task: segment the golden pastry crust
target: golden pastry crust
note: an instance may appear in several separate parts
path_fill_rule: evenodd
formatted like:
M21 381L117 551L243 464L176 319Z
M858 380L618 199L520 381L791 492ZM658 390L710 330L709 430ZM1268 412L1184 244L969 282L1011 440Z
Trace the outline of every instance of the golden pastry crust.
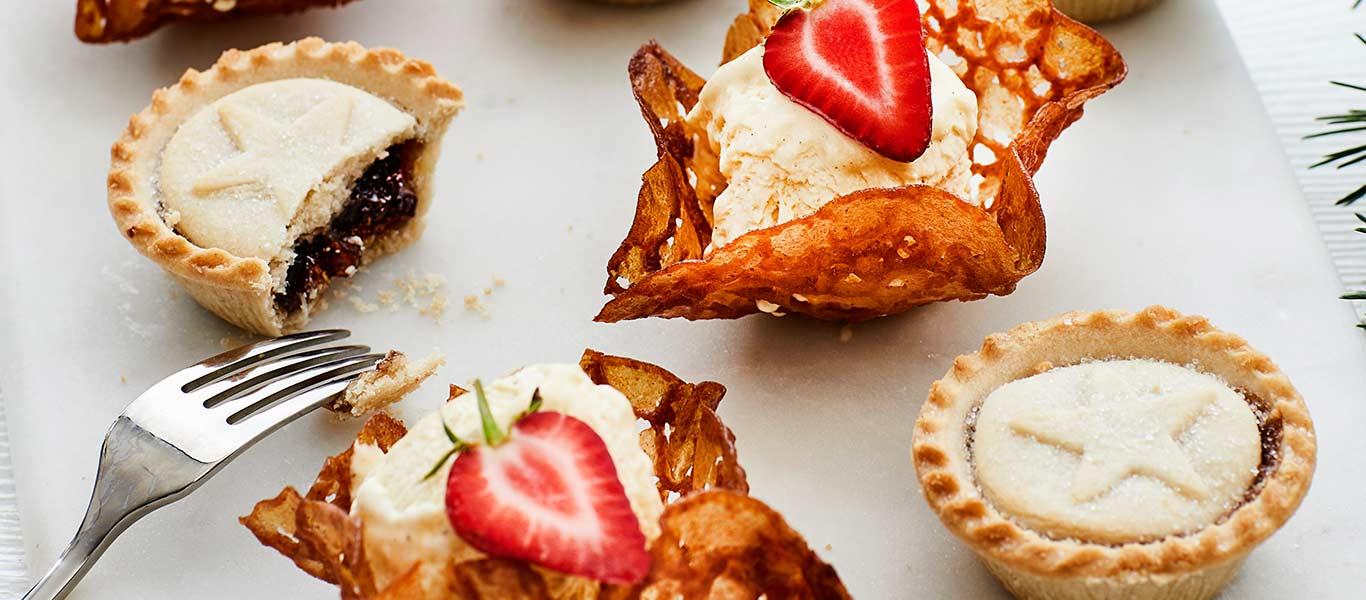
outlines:
M954 70L979 99L978 127L972 151L980 206L966 202L947 190L925 185L865 190L836 198L809 216L746 233L705 257L712 230L712 202L725 186L694 161L693 141L706 132L692 131L684 115L696 104L704 81L656 44L642 46L630 63L632 87L657 146L658 161L644 174L632 229L609 261L605 293L612 296L596 318L608 322L653 316L695 319L734 318L761 311L760 305L828 320L866 320L935 301L971 300L1012 293L1018 281L1039 267L1045 251L1044 218L1032 177L1041 165L1048 146L1069 125L1081 117L1083 104L1121 82L1127 70L1117 51L1097 33L1057 12L1048 0L979 0L972 4L936 0L924 13L927 49L937 54L951 53L963 60ZM764 0L749 0L750 11L736 18L725 41L725 62L761 43L781 12Z
M413 186L418 198L417 213L409 222L366 250L365 260L402 249L420 235L430 195L431 178L445 128L463 104L461 90L438 76L428 63L408 58L395 49L367 49L355 43L329 43L315 37L287 44L273 43L247 51L229 50L207 71L188 70L175 85L155 91L150 106L132 117L122 137L113 146L107 183L109 208L120 232L137 250L164 268L200 303L234 325L264 335L275 336L301 326L304 319L287 320L275 310L272 292L275 285L268 262L262 259L237 257L221 249L199 247L172 229L160 216L155 183L161 152L183 121L215 100L249 86L268 81L300 77L323 78L350 85L391 102L417 120L416 138L423 146L413 167Z
M446 363L442 353L435 352L420 360L411 360L404 353L390 349L374 369L361 374L347 386L342 395L325 406L336 413L357 417L376 412L394 404L416 389Z
M1316 443L1312 423L1304 401L1276 365L1237 336L1220 331L1202 317L1184 315L1156 305L1135 313L1122 311L1072 312L1045 321L1023 324L1006 333L988 336L977 353L957 357L951 370L933 386L917 420L911 454L927 501L953 533L966 542L1008 586L1024 594L1055 581L1076 586L1177 586L1192 595L1159 597L1208 597L1233 574L1244 556L1281 526L1297 508L1308 489L1315 464ZM968 448L971 414L986 395L1004 383L1058 366L1105 358L1146 358L1181 364L1214 375L1261 402L1262 430L1278 440L1272 453L1273 465L1253 487L1244 503L1220 521L1197 532L1144 543L1106 545L1049 538L1020 526L999 513L982 495L975 484Z

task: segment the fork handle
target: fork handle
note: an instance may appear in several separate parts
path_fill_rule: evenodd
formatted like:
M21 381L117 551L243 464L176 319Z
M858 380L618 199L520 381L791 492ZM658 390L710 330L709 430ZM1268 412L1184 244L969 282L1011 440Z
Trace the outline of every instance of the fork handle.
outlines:
M23 600L44 600L65 598L115 538L134 522L153 510L183 497L195 486L184 483L198 478L191 475L206 473L212 466L194 461L121 415L106 434L92 496L84 518L77 533L51 569L23 596ZM181 455L185 460L168 460L167 450Z

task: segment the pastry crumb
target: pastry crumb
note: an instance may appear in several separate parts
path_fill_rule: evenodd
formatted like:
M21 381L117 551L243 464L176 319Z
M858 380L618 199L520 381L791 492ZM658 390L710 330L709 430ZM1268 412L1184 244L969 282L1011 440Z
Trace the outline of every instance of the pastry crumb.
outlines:
M445 278L439 274L431 273L420 275L414 270L410 269L402 275L392 278L384 289L378 290L370 300L356 296L349 298L354 309L363 313L374 312L384 308L394 313L403 307L415 310L420 315L429 317L439 322L444 314L448 301L444 290L446 282ZM360 286L347 286L352 293L359 293Z
M339 291L337 297L347 298L357 311L365 313L386 309L392 312L404 308L412 309L420 315L440 322L451 305L447 291L447 280L442 276L434 273L420 274L410 269L402 275L392 278L384 289L376 291L372 298L363 298L357 291L360 286L346 286L346 291ZM465 310L489 319L492 313L485 299L493 297L497 291L508 284L502 276L491 275L490 284L476 289L462 298Z
M444 356L438 351L419 361L411 361L401 352L391 349L373 370L365 372L349 384L341 397L329 404L328 408L336 413L357 417L385 409L418 387L445 363Z
M237 348L244 345L250 341L250 338L242 338L234 336L227 336L220 338L219 343L220 347L227 349Z
M119 376L119 380L121 384L127 384L127 377L124 375L120 374Z
M419 314L430 317L439 322L445 311L447 304L447 300L445 295L439 295L432 298L428 305L419 309Z
M838 341L842 344L847 343L853 338L853 332L852 325L846 324L841 327L839 332Z
M828 543L824 545L823 549L828 552L833 550L832 545Z
M357 296L353 296L349 298L352 307L357 311L363 313L369 313L374 312L380 308L376 305L365 301L364 299Z
M468 295L464 297L464 306L467 311L474 312L485 318L490 318L490 311L478 295Z

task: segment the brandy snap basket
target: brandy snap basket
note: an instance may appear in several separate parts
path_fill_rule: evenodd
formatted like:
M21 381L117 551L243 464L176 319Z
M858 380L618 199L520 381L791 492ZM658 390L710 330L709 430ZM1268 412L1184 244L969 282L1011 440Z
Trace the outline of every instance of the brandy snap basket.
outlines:
M694 133L685 120L705 82L654 42L645 45L630 59L629 70L634 93L656 141L658 161L644 174L634 221L628 234L609 261L605 293L612 296L595 320L609 322L653 316L695 319L735 318L763 310L792 312L826 320L866 320L936 301L971 300L1011 293L1019 280L1038 269L1045 251L1044 217L1032 178L1052 141L1082 114L1083 104L1121 82L1127 70L1118 52L1096 32L1058 12L1048 0L931 0L923 16L928 51L943 57L978 98L979 124L970 150L978 205L927 184L862 190L834 199L809 216L750 232L706 255L712 232L712 203L722 188L693 183L716 179L698 176L693 158ZM765 0L750 0L749 12L738 16L727 33L724 62L761 43L781 13Z
M288 14L316 7L336 7L354 0L78 0L74 27L77 38L88 43L126 42L148 35L164 24L176 21L205 21L250 14Z
M747 476L737 461L733 435L715 413L726 388L715 382L690 384L655 365L587 350L579 364L596 384L613 386L629 399L637 416L649 425L640 434L640 445L653 462L658 490L667 507L660 518L661 534L649 546L653 564L645 580L634 586L617 586L570 578L519 561L488 558L449 565L451 586L445 597L467 599L541 598L682 598L686 599L775 598L847 599L848 595L833 568L821 560L775 510L748 496ZM307 573L338 586L344 599L387 600L417 600L425 598L415 567L407 575L378 590L366 558L361 535L362 523L350 516L352 448L327 460L311 489L303 496L289 486L274 498L260 502L242 521L264 545L275 548ZM382 414L370 418L357 440L387 450L407 432L401 422ZM466 392L452 385L451 399Z

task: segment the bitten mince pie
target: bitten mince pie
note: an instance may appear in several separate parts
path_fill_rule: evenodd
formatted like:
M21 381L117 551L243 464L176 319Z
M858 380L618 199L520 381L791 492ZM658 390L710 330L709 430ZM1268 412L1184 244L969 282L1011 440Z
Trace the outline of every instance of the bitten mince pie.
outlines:
M402 600L432 598L849 598L837 575L773 509L749 496L745 475L736 458L733 435L714 412L726 390L714 382L688 384L657 366L589 350L578 364L533 365L486 384L475 379L473 394L452 385L449 401L409 429L383 414L371 418L350 450L329 460L306 497L288 487L273 499L261 501L242 522L265 544L282 552L308 573L340 586L342 598Z
M133 116L122 138L114 145L108 183L110 209L122 233L138 250L159 264L205 307L239 327L267 336L301 328L322 306L322 293L332 278L349 276L375 258L401 249L419 237L431 194L431 180L445 128L462 105L461 90L437 76L431 66L390 49L366 49L354 43L330 43L311 38L288 44L271 44L245 52L229 50L207 71L188 70L176 84L156 92L149 107Z
M912 455L927 500L948 528L970 545L1007 589L1020 598L1077 599L1212 598L1237 571L1247 554L1288 520L1308 489L1315 462L1315 437L1306 405L1277 366L1237 337L1217 330L1203 319L1154 306L1136 314L1118 311L1071 313L988 337L978 353L957 358L951 371L933 386L916 424Z

